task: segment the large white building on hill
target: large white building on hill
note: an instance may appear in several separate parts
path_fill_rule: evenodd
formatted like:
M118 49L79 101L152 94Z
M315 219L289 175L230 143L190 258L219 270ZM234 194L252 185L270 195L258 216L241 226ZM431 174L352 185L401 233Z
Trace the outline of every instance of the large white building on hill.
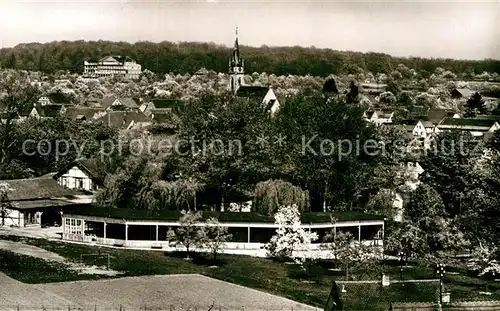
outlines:
M141 65L137 63L128 57L114 56L109 56L102 58L96 62L92 62L84 61L84 77L94 78L97 77L122 77L126 79L138 79L141 73Z

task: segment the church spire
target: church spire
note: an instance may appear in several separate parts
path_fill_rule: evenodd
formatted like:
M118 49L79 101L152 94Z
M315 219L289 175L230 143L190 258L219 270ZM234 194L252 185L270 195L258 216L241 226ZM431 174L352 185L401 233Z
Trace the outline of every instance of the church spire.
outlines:
M236 29L235 32L236 36L234 46L232 58L231 63L232 66L242 66L242 60L240 57L239 45L238 38L238 28L236 25Z
M230 85L230 89L235 93L239 87L244 84L244 60L240 56L238 37L238 28L237 26L235 32L236 36L234 44L234 48L229 63Z

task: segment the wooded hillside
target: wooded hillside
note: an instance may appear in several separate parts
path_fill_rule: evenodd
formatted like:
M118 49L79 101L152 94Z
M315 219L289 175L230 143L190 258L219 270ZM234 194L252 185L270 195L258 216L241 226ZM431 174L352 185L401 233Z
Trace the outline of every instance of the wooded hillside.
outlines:
M230 48L212 43L202 43L186 42L182 43L164 42L159 43L145 42L134 43L102 41L62 41L42 44L36 43L20 44L13 48L0 49L0 67L31 70L53 73L61 70L82 73L84 60L97 59L106 55L118 55L129 56L141 64L144 68L160 74L169 73L193 73L203 67L218 72L227 72ZM425 77L431 74L438 66L456 73L481 73L485 71L500 73L500 61L494 60L471 61L467 60L409 58L397 58L383 53L367 53L338 51L311 47L254 47L242 46L241 51L245 61L245 69L247 73L258 72L273 73L277 75L309 75L326 77L330 74L356 74L360 68L364 71L389 73L399 64L403 64L418 71Z

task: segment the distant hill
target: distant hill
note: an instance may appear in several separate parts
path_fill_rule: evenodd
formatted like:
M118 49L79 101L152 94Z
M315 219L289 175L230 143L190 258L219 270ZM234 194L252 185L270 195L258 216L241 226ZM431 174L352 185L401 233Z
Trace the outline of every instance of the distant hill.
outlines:
M0 67L42 71L48 73L53 73L59 70L66 70L79 73L83 72L83 60L96 59L106 55L118 55L129 56L147 69L157 73L194 73L202 67L219 72L227 72L230 48L212 43L203 43L187 42L183 43L163 42L159 43L145 42L134 43L102 41L62 41L42 44L36 43L20 44L13 48L0 49ZM463 60L412 58L399 58L380 53L365 53L301 47L254 47L242 46L241 51L245 61L245 69L247 73L258 72L273 73L277 75L310 75L326 77L330 74L343 74L356 73L359 68L372 72L389 72L400 63L416 70L424 76L428 75L439 67L458 73L474 70L477 74L484 71L500 73L500 61L494 60L473 61Z

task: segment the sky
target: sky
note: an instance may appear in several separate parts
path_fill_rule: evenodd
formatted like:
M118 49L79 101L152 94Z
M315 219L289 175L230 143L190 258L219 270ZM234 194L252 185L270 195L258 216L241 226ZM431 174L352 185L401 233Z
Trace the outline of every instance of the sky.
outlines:
M258 1L254 0L154 1L94 1L90 0L48 1L28 1L0 0L0 47L12 47L20 43L68 40L104 40L133 42L142 41L187 41L212 42L229 46L234 43L235 26L239 26L239 44L254 46L301 46L365 52L380 52L398 56L440 57L466 59L500 58L500 0L468 1L425 1L421 0L379 1L314 0L306 1L276 0Z

